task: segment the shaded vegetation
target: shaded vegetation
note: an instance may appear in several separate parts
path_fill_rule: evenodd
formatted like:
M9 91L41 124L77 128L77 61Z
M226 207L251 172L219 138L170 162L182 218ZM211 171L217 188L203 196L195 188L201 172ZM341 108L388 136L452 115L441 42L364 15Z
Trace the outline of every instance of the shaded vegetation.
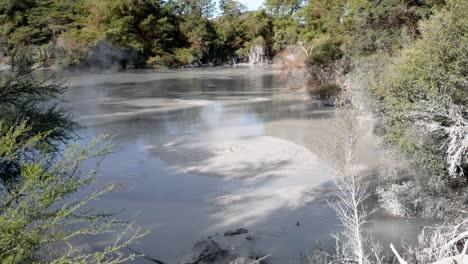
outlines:
M121 0L117 1L101 0L58 1L54 0L28 1L12 1L8 0L0 5L0 44L3 53L10 57L20 46L33 46L49 56L50 65L70 67L110 67L114 65L121 67L149 67L186 65L192 63L208 63L217 65L230 60L239 61L246 58L252 44L260 35L267 41L273 36L271 30L263 28L271 24L271 17L265 13L246 12L245 7L233 0L219 1L220 15L214 19L215 9L214 2L210 0L172 1L164 2L157 0ZM108 43L114 47L113 51L102 54L98 58L88 55L100 52L92 52L103 43Z
M387 59L387 64L378 66L374 60L365 61L371 66L365 66L369 71L361 76L366 80L363 84L375 102L374 109L382 118L381 132L389 146L396 146L406 157L418 157L413 162L423 170L414 179L418 185L423 187L425 193L420 192L422 197L428 196L436 200L433 204L441 208L462 207L468 204L466 189L468 183L467 172L468 167L467 150L467 94L468 40L467 42L468 22L466 15L468 11L468 4L464 1L450 0L445 7L439 10L428 20L421 23L419 28L421 36L403 49L396 55ZM412 183L405 183L400 187L396 186L386 189L382 194L391 195L388 191L400 189ZM441 215L438 210L434 210L434 214Z
M65 90L64 86L50 78L36 79L34 75L33 60L26 54L22 53L12 58L11 69L0 71L0 262L6 264L29 263L123 263L135 258L137 254L125 254L124 249L147 233L130 223L118 221L113 214L91 210L87 207L90 202L112 190L113 185L93 193L86 192L85 187L94 181L98 172L97 167L87 172L81 171L83 162L96 161L97 165L110 150L109 142L105 136L94 140L86 147L67 144L76 125L65 111L57 107L57 101ZM101 250L93 250L83 247L83 239L104 239L103 234L114 234L117 238Z

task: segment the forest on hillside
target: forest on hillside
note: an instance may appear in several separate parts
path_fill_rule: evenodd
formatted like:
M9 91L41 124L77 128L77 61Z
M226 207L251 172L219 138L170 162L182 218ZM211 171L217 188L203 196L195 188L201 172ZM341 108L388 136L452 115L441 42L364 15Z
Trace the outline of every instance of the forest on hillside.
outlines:
M399 263L467 263L468 231L468 0L266 0L261 10L249 11L237 0L220 0L218 6L211 0L1 0L0 5L0 64L9 66L0 73L0 263L126 263L141 254L129 253L124 249L148 233L133 223L117 221L109 214L81 210L88 202L112 190L115 185L94 193L87 199L67 200L95 180L98 170L80 171L81 164L89 159L99 160L110 152L109 139L103 136L86 147L69 144L78 125L59 103L66 88L64 83L37 79L33 73L38 67L76 69L84 68L117 69L152 68L235 64L241 62L256 64L272 63L287 80L301 72L301 86L312 98L330 101L335 108L341 132L331 149L337 176L337 203L334 208L344 227L344 232L338 236L336 253L319 251L311 256L307 263L392 263L395 258L382 254L383 250L362 229L371 213L367 209L366 199L375 195L379 206L386 214L397 217L422 217L442 220L445 224L422 236L418 247L392 248ZM373 132L383 139L382 147L405 162L405 167L378 171L379 179L371 187L355 170L355 130L362 112L371 113L377 122ZM114 244L101 251L82 254L75 248L74 239L81 235L97 235L118 230L120 235ZM66 250L57 250L56 245L65 245Z
M167 1L149 0L87 0L65 1L43 0L4 0L0 6L0 52L9 57L22 46L33 46L36 53L46 54L50 64L64 67L83 66L117 63L124 67L130 66L139 68L165 66L172 67L194 63L218 65L227 62L246 61L256 46L261 46L263 54L271 59L284 50L299 43L308 46L323 46L319 60L327 60L327 55L336 60L344 56L366 56L379 52L394 53L408 43L420 36L419 21L427 19L446 4L443 0L406 1L400 0L365 1L321 0L314 1L292 0L267 0L263 8L257 11L249 11L240 3L234 0L222 0L217 7L213 0L171 0Z

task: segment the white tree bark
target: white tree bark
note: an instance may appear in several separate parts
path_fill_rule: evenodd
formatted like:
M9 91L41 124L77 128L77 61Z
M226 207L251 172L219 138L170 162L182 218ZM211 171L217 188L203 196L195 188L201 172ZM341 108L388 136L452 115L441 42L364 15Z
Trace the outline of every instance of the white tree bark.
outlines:
M419 238L419 247L415 249L409 248L410 255L414 256L416 263L425 264L468 264L468 256L466 255L468 250L468 218L466 212L462 212L455 224L444 223L444 224L431 227L425 227ZM400 264L407 264L409 263L402 258L393 245L389 245L397 258ZM459 243L463 241L463 249L459 252Z
M344 231L341 237L341 242L344 252L344 263L353 263L364 264L371 263L367 245L369 241L364 241L363 232L363 226L367 221L368 216L372 213L368 211L364 204L369 194L360 174L357 169L356 149L358 138L358 121L357 119L358 111L352 104L350 99L351 91L343 91L341 96L337 102L337 125L339 132L336 136L336 144L332 154L332 164L336 173L337 201L332 205L344 227Z
M416 125L421 128L427 134L440 133L447 138L446 143L446 157L447 169L450 176L456 178L464 176L464 173L462 167L468 163L468 120L466 119L467 111L464 106L454 104L449 98L444 98L437 101L427 101L420 106L419 110L411 113L412 119L416 120Z

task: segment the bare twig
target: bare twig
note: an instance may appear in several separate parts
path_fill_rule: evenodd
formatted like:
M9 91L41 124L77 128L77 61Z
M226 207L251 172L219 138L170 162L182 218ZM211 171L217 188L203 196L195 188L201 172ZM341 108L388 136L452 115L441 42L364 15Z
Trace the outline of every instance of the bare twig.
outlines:
M127 247L127 249L133 253L138 254L136 255L140 255L145 259L151 261L155 263L162 264L167 264L164 262L159 260L152 257L150 257L130 247Z
M401 256L396 249L393 244L390 244L390 247L393 253L394 253L400 264L407 264L409 263L405 261Z
M261 261L271 256L273 254L269 254L265 256L258 259L251 263L254 264L260 264Z

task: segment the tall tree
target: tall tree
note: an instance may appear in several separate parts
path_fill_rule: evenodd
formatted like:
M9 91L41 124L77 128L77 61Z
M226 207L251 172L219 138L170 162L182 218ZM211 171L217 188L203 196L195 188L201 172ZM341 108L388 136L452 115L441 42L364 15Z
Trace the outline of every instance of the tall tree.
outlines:
M285 17L293 15L294 13L300 9L304 1L305 0L266 0L265 3L268 12L269 12L273 15L279 17Z
M242 47L242 46L245 41L245 31L241 16L246 9L246 7L239 2L234 0L221 0L219 3L219 8L221 11L221 15L216 22L216 26L218 38L223 46L225 51L225 55L229 56L233 55L235 51Z
M188 0L181 3L182 11L180 29L182 34L184 35L191 48L199 59L209 59L211 53L213 52L216 38L216 33L213 24L209 19L213 14L215 6L213 0Z
M54 39L63 32L80 26L83 19L87 15L85 0L78 0L74 1L68 0L63 1L45 0L30 1L26 0L16 1L9 0L0 2L0 33L0 46L3 48L0 51L9 54L17 47L22 46L45 44Z
M170 0L167 4L168 6L180 15L186 15L191 14L202 17L207 18L211 18L214 14L216 10L216 3L212 0Z
M304 0L266 0L265 5L268 12L272 15L274 20L273 25L274 36L273 39L275 49L280 50L284 49L288 46L292 44L296 44L299 34L300 23L296 16L296 12L302 7Z

